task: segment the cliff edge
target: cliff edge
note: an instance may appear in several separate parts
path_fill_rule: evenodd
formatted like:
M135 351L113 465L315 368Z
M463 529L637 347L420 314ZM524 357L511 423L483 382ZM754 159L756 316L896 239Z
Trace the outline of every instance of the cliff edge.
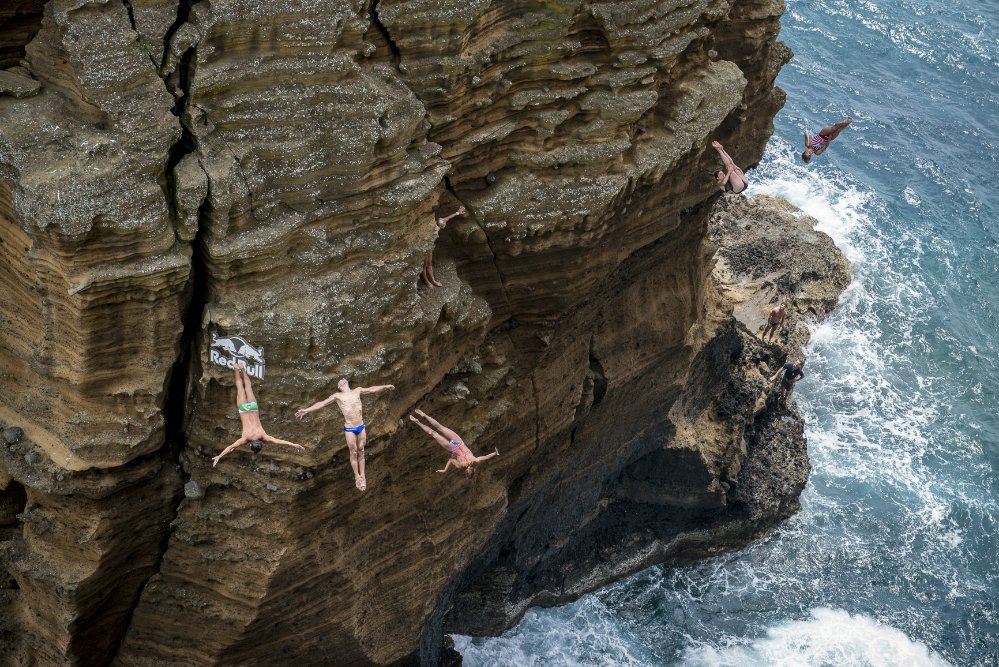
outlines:
M783 357L748 338L713 282L709 225L718 139L742 166L758 161L784 97L772 82L791 53L777 40L781 1L536 1L356 0L254 4L234 0L19 0L0 10L0 360L0 421L6 442L0 449L0 565L0 662L58 665L434 664L445 632L499 633L532 604L558 604L654 561L733 549L793 511L807 468L799 421L772 420L757 376L736 370ZM231 372L210 362L211 334L243 336L266 353L267 373L255 386L268 432L309 446L307 450L237 451L213 469L210 458L239 434ZM366 402L368 492L353 487L339 414L294 420L294 410L329 395L343 375L356 385L395 384L397 390ZM502 452L473 478L435 474L446 454L401 419L419 406L459 432L476 452ZM431 250L441 289L418 289L417 275ZM461 206L469 211L437 236L433 218Z

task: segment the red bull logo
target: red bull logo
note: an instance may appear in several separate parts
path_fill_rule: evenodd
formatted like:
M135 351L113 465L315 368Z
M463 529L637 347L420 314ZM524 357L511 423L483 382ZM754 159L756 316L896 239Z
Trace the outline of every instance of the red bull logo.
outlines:
M262 347L255 347L244 338L237 335L225 337L218 336L217 332L212 332L212 340L210 348L209 359L211 363L231 369L241 359L246 365L246 373L252 377L262 380L264 376L265 368L264 351Z

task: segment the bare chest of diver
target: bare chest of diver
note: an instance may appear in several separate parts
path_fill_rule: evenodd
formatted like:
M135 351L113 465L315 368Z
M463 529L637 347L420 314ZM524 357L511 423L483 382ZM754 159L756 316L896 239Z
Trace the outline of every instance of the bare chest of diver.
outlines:
M352 392L345 396L338 396L335 400L342 413L345 421L348 426L355 426L360 425L363 421L361 400L359 394Z

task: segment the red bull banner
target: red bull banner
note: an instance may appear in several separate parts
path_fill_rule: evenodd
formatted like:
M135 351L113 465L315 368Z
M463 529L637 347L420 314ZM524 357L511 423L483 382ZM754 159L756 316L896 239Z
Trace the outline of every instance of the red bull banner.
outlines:
M262 347L255 347L244 338L237 335L223 337L212 331L212 340L209 355L210 362L217 365L232 369L236 363L241 360L245 363L247 375L262 380L264 376L265 368L264 351Z

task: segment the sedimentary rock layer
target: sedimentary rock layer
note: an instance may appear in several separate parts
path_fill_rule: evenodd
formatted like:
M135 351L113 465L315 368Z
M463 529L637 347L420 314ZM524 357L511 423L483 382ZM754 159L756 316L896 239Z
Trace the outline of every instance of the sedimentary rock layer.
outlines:
M444 630L493 632L508 626L528 604L560 602L653 560L735 547L793 509L798 481L771 497L732 489L749 461L741 445L755 396L733 387L721 408L710 408L747 349L711 286L707 218L717 160L709 140L721 140L741 165L758 161L783 97L772 81L790 54L776 39L781 2L356 0L253 3L234 0L49 0L36 28L0 32L22 57L9 74L35 82L31 97L0 96L1 424L24 429L13 445L0 448L4 485L4 659L63 664L386 664L406 658L434 662ZM238 436L232 373L209 362L210 334L241 334L266 352L267 375L254 385L270 433L309 445L305 454L270 446L258 455L239 450L213 469L209 458ZM368 399L368 489L363 496L353 488L339 419L330 413L293 420L294 409L329 395L342 375L359 384L395 384L397 391ZM400 419L417 404L456 429L476 451L502 451L471 480L436 475L445 453ZM424 256L432 250L441 289L416 287ZM461 205L468 210L438 237L432 219ZM698 531L723 516L727 534Z

